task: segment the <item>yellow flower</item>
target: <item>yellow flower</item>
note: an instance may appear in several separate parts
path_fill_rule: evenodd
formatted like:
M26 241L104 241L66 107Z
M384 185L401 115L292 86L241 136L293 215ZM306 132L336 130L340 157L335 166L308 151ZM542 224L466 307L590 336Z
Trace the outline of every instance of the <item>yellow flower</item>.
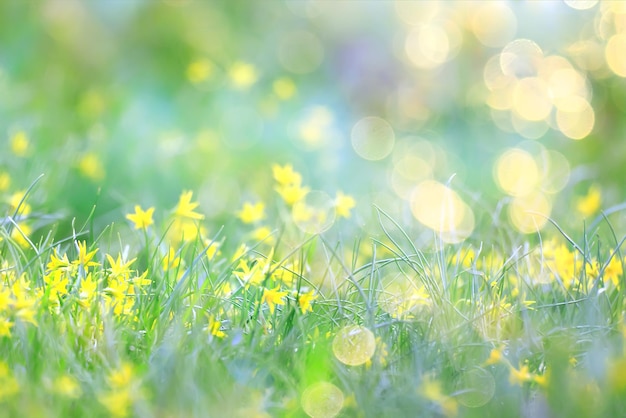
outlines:
M275 310L275 305L285 305L285 300L281 299L287 295L287 291L279 291L280 287L278 286L272 290L268 289L264 289L261 303L267 303L271 314L273 314Z
M579 213L581 213L584 217L588 217L594 214L599 210L601 203L601 193L600 188L596 185L592 185L589 189L587 195L584 196L578 199L576 203L576 207Z
M202 58L194 61L189 64L186 70L186 74L187 78L191 83L196 84L200 83L210 78L213 74L214 66L212 62L206 58Z
M52 388L52 391L58 394L69 398L76 399L80 397L82 393L81 388L77 380L73 377L69 375L63 375L54 380Z
M311 290L310 292L304 293L298 295L298 303L301 310L302 314L304 314L309 311L312 311L312 306L311 302L317 299L319 296L315 294L314 290Z
M166 256L162 260L162 267L163 271L167 271L173 269L175 269L179 267L181 263L181 258L177 254L174 248L170 247Z
M300 174L298 172L294 171L292 165L288 164L284 166L281 166L275 163L272 167L273 176L275 180L279 185L300 184L302 179Z
M210 315L207 329L211 334L211 335L215 336L219 338L223 338L227 335L221 330L221 321L217 320L212 316L211 317Z
M247 89L257 81L258 77L257 71L254 66L248 63L242 62L236 62L230 67L229 72L229 76L234 86L239 89Z
M244 223L249 224L260 221L266 217L264 212L265 206L263 202L257 202L255 205L249 202L245 202L242 209L237 212L237 215Z
M294 83L291 79L286 77L282 77L274 81L273 85L273 89L274 93L279 99L284 100L288 100L294 96L296 92L296 87Z
M356 204L354 198L348 195L346 195L341 192L337 192L335 200L335 208L337 216L347 218L351 216L350 210L355 207Z
M605 283L610 280L617 288L620 284L620 279L623 275L623 261L618 258L615 254L611 259L609 263L605 267L603 276Z
M103 393L98 396L98 401L106 407L106 408L113 417L123 418L129 415L129 411L132 401L129 389L126 388L121 390L115 390Z
M91 152L86 154L81 157L78 163L78 168L81 173L88 178L95 181L102 180L105 176L105 172L103 164L100 158L96 153Z
M528 365L524 365L517 369L511 365L510 369L509 382L513 385L523 385L523 383L533 381L533 375L529 371Z
M178 217L191 219L198 220L204 219L204 215L201 214L194 211L200 204L197 202L191 202L193 191L183 191L180 197L177 205L174 210L174 214Z
M270 228L266 226L262 226L257 228L252 232L252 237L255 241L267 243L265 244L273 244L274 238L273 240L272 232Z
M503 361L504 357L502 352L502 348L493 348L490 353L489 357L488 358L484 363L484 365L494 365L499 363Z
M285 202L289 206L293 205L303 199L310 190L308 187L303 187L299 184L289 184L287 185L281 185L276 187L275 189L279 194Z
M123 261L121 254L118 254L117 259L113 259L112 255L106 254L106 257L109 263L110 267L108 270L111 278L119 278L126 279L132 274L132 270L129 267L136 261L136 257L127 262Z
M10 186L11 182L11 178L9 174L5 172L0 172L0 191L7 191Z
M86 242L84 241L77 241L76 244L78 248L78 254L76 259L71 263L76 266L81 266L84 268L95 266L99 266L101 264L92 260L97 252L98 248L90 252L87 251Z
M6 363L0 360L0 402L2 402L6 399L18 393L20 388L18 383Z
M31 206L25 202L26 195L26 191L17 191L12 194L9 198L9 211L12 215L14 214L18 216L26 216L30 214L31 210Z
M261 284L265 278L266 274L262 266L263 262L259 260L251 267L248 264L245 259L240 259L237 269L242 271L233 271L233 274L246 286L251 285L249 284L257 285Z
M208 240L205 240L204 243L206 247L206 249L205 253L208 259L208 260L212 260L216 255L220 255L222 251L219 251L220 246L220 242Z
M20 157L24 157L28 154L30 144L27 136L24 131L18 131L11 137L10 142L11 150L16 156Z
M0 316L0 337L6 336L9 337L11 336L11 331L10 331L14 324L13 322L6 318L1 318Z
M127 214L126 218L132 222L133 222L135 229L144 229L153 224L154 223L152 215L155 209L153 206L144 211L138 204L134 208L135 212Z

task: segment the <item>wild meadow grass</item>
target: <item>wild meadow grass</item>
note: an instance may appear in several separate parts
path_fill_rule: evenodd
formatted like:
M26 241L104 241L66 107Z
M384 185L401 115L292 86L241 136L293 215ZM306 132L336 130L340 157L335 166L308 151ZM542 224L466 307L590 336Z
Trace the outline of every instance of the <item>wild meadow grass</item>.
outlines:
M225 228L209 233L192 191L183 191L173 209L135 206L123 219L101 231L90 230L88 224L77 226L72 236L59 239L50 234L33 243L20 226L32 213L26 193L8 210L1 227L0 260L0 388L1 416L232 417L282 416L286 417L509 416L573 416L582 417L619 416L623 411L626 373L622 242L615 237L594 235L591 231L570 236L556 228L536 242L512 238L501 242L446 244L436 234L420 249L409 234L385 211L377 208L379 239L331 241L326 217L338 217L337 222L350 222L355 200L342 193L327 206L302 205L290 198L305 188L300 174L289 165L273 165L275 193L261 201L245 203L236 215L243 234Z
M556 418L626 417L626 280L624 275L626 228L626 60L626 1L596 0L509 1L147 0L0 0L0 418L94 417L137 418L379 417Z

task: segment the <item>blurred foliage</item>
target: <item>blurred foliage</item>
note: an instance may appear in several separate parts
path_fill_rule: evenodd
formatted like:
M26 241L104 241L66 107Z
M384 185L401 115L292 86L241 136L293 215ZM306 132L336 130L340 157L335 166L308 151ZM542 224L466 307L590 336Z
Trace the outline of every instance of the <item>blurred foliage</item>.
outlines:
M245 197L263 195L271 186L265 179L271 162L293 163L314 187L347 190L360 202L362 224L370 217L373 202L406 224L412 220L409 204L396 198L392 178L402 156L412 153L425 158L423 148L412 149L416 142L433 146L429 178L451 186L474 209L477 223L493 223L475 210L480 207L491 213L509 202L493 175L495 161L509 148L520 146L536 156L549 149L566 158L570 165L554 176L570 176L558 193L546 197L550 209L542 212L560 222L580 228L583 218L570 215L576 199L585 194L592 183L600 184L604 209L625 199L623 190L626 120L626 85L621 60L610 55L624 43L625 14L622 2L334 2L310 0L265 2L153 1L129 0L113 2L54 0L43 2L3 1L0 5L0 126L4 126L0 166L14 178L12 190L25 190L39 174L45 174L33 201L63 215L59 234L69 234L71 218L83 223L97 202L95 222L102 228L138 202L170 208L181 189L197 189L203 209L217 225L224 223ZM550 103L545 119L528 121L522 117L555 97L554 85L549 84L543 103L538 94L509 111L493 107L494 84L512 86L492 79L490 60L513 50L514 83L546 70L537 60L557 57L572 70L570 79L556 76L560 90L580 88L594 115L591 130L580 140L569 139L557 125L558 108ZM392 152L370 161L354 151L354 125L368 115L384 119L393 129ZM16 132L24 132L30 142L29 152L17 159L9 144ZM539 59L530 50L510 48L522 39L539 48ZM403 180L417 184L420 176ZM509 102L515 93L505 89Z

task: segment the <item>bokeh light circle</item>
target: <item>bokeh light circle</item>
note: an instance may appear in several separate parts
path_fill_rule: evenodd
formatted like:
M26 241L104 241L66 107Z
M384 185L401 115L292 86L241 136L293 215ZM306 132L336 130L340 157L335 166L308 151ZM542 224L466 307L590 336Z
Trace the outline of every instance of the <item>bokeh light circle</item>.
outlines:
M393 129L387 121L381 118L373 116L369 116L361 119L353 127L351 133L351 139L352 147L359 156L364 159L373 161L382 159L386 157L392 152L395 141L395 134Z
M536 76L540 62L543 58L543 53L540 47L534 42L528 39L516 39L505 46L499 56L501 69L503 74L512 76L518 78L531 77Z
M373 357L376 347L374 334L368 328L356 325L343 327L334 337L332 345L332 349L335 356L339 361L347 365L354 366L362 365Z
M495 380L490 371L477 367L465 371L460 374L456 381L457 401L466 407L475 408L480 407L488 403L493 397L495 393Z
M473 231L475 225L473 211L452 189L434 180L425 180L416 186L411 197L411 210L413 215L418 221L439 234L443 241L449 243L457 243L466 239Z
M302 408L307 415L312 418L332 418L339 414L343 406L344 400L344 394L338 387L331 383L322 381L313 384L307 387L303 393L301 399L301 404Z
M405 51L411 63L418 68L431 69L438 67L449 59L450 49L450 39L445 29L438 25L429 23L420 25L410 30L405 40Z
M546 225L552 209L552 204L544 194L540 192L535 192L528 195L516 197L509 203L508 210L509 217L513 226L519 231L523 233L534 233L540 230Z
M612 36L606 44L605 53L606 62L610 69L617 75L621 77L626 77L626 60L623 55L626 55L626 33L621 33Z
M334 200L325 192L315 190L307 193L304 198L294 204L292 208L292 218L297 227L304 232L311 234L318 234L327 230L333 225L336 215Z
M593 109L587 101L579 97L571 97L566 108L564 105L557 109L556 116L557 125L560 131L566 136L571 139L578 140L582 139L588 136L593 129L595 122L595 114Z
M514 14L505 2L481 2L473 14L471 21L471 30L480 42L484 45L490 47L502 47L514 37L517 30L517 20Z
M592 8L600 1L598 0L564 0L564 3L568 5L570 7L577 10L587 10Z
M538 77L526 77L517 82L513 90L513 111L522 118L532 121L537 121L542 120L548 117L552 109L552 103L549 95L549 91L547 83Z
M512 196L523 196L528 194L534 190L538 184L539 180L539 173L537 165L532 155L524 150L517 148L506 150L498 159L495 165L494 176L497 184L504 192Z

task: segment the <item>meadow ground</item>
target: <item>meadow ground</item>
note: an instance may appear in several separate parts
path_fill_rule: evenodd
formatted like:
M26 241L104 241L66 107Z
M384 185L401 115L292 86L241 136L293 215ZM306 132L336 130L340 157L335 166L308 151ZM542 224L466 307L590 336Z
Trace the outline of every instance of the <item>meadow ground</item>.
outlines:
M42 4L0 1L0 125L6 126L0 145L0 417L626 417L626 283L624 273L626 144L626 6L620 1L476 2L269 1L256 3L179 0L111 2L51 0Z

